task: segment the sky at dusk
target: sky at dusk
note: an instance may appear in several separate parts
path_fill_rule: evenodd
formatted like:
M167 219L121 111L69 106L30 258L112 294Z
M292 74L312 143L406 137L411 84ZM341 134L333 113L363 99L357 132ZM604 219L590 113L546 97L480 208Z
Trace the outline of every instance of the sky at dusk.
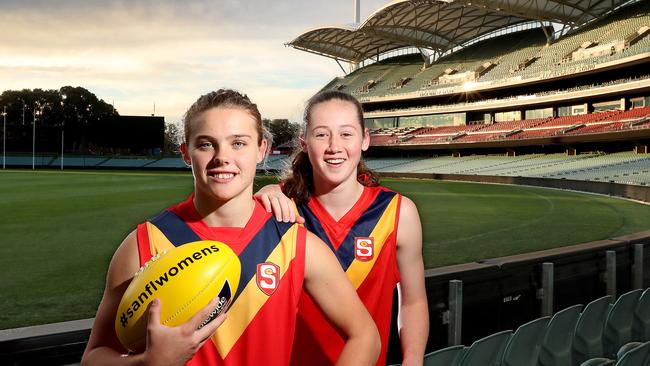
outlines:
M223 87L230 87L246 93L258 104L264 118L287 118L298 123L306 99L332 79L344 74L334 60L283 46L303 32L318 26L353 22L353 0L282 0L276 1L254 0L161 0L0 0L0 91L11 89L56 89L66 85L84 87L114 106L121 115L147 115L154 113L164 116L167 122L178 122L187 107L201 94ZM361 0L361 21L390 1Z

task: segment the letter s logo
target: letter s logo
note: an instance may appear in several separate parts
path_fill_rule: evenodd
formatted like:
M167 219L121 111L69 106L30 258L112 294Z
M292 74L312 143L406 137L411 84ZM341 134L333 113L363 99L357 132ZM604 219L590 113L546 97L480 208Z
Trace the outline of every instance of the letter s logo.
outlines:
M371 237L355 237L355 258L359 261L365 262L366 261L370 261L374 256L374 239Z
M269 296L273 294L279 284L280 267L273 263L267 262L263 263L257 264L257 268L256 281L258 286L262 292Z

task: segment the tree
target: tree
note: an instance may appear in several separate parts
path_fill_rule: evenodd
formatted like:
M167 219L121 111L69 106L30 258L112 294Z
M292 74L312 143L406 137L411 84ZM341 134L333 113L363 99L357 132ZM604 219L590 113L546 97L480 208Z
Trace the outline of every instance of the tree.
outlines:
M278 146L290 141L297 137L300 127L298 124L289 122L288 119L275 119L271 120L267 119L264 119L263 122L273 136L273 145Z
M169 123L165 125L163 153L167 155L178 154L179 150L182 139L181 131L177 124L173 123Z
M31 139L32 122L36 119L37 127L41 128L36 135L39 147L44 150L58 151L58 147L53 138L47 138L49 134L58 136L64 128L66 133L65 143L69 150L83 152L87 152L91 127L98 122L107 121L118 115L117 111L111 106L86 89L81 87L64 86L58 90L51 89L47 90L40 89L6 90L0 96L0 109L6 107L7 115L7 123L13 133L6 136L13 139L6 142L15 151L22 151L32 146Z
M89 133L92 127L99 122L107 121L119 115L113 106L100 99L93 93L82 87L63 86L58 92L61 96L63 112L66 129L72 131L72 142L74 151L86 151L89 143Z

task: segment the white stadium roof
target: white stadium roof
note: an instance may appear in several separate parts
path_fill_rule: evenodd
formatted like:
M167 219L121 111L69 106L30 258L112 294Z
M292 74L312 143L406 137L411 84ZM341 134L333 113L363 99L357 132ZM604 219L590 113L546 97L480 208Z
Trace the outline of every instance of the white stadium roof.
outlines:
M509 26L534 21L550 21L576 27L598 18L630 0L467 0L463 1L449 0L395 0L370 15L364 22L357 26L324 26L304 32L286 45L305 51L348 62L359 62L379 55L385 52L406 47L419 47L443 52L463 44L473 39Z

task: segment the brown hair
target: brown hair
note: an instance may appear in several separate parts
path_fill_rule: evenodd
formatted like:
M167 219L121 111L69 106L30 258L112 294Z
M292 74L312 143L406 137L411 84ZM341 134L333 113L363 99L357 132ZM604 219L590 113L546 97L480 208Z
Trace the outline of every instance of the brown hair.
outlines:
M282 175L282 188L284 193L289 197L294 199L298 205L307 201L310 197L314 187L313 180L313 168L309 159L308 154L300 149L297 143L291 159L291 165L285 169ZM309 99L306 105L304 116L305 131L311 122L311 114L314 107L319 104L332 100L339 100L350 103L354 106L357 112L357 118L362 130L364 129L363 116L363 108L356 98L346 93L335 90L326 90L320 92ZM367 167L361 158L357 167L357 181L365 186L378 186L378 176Z
M258 133L258 144L259 146L267 134L263 125L261 115L256 104L251 101L246 95L230 89L219 89L219 90L211 92L200 97L191 105L183 117L184 133L184 143L189 144L192 123L200 119L204 112L212 108L222 107L225 108L236 108L241 109L249 113L256 120L256 129Z

